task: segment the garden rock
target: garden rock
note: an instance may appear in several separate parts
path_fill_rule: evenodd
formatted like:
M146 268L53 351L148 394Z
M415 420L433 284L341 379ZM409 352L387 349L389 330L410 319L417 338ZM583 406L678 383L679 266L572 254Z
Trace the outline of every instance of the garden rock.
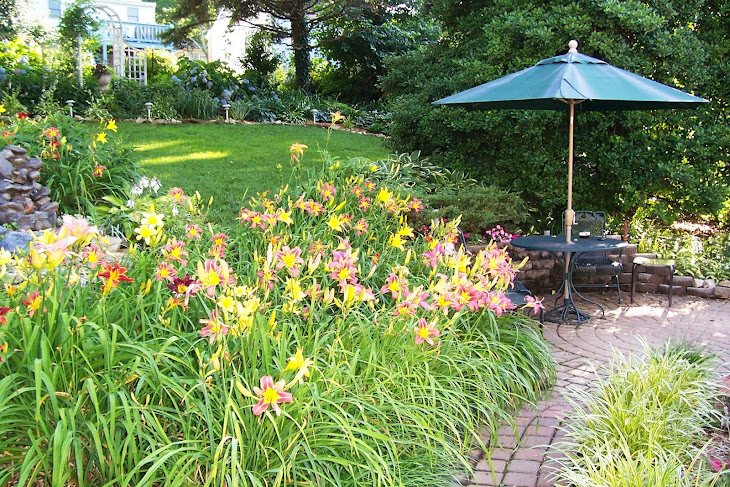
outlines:
M717 284L714 290L713 296L723 298L730 298L730 281L722 281Z
M0 225L7 224L16 224L19 230L43 230L55 227L57 220L58 204L49 199L50 190L37 182L42 164L38 158L29 158L24 148L8 144L0 153Z
M32 239L32 236L30 232L22 231L8 231L3 234L0 234L0 248L7 250L14 254L22 251L26 251Z

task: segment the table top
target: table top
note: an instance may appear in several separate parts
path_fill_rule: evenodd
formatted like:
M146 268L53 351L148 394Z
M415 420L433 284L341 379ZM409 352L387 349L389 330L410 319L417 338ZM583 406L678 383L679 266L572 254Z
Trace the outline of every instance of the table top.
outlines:
M622 249L629 244L621 240L596 237L582 238L576 237L570 242L566 242L564 235L551 236L545 235L535 235L515 238L511 241L511 245L529 250L541 250L553 252L604 252Z

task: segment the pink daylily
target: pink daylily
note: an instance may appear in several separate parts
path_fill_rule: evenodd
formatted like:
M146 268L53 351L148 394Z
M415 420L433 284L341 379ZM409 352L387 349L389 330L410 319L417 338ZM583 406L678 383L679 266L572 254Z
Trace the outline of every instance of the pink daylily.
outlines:
M516 306L512 303L510 299L505 296L503 291L494 291L486 294L487 302L487 306L499 316L501 316L504 311L512 309L516 309Z
M436 328L435 322L429 323L426 322L425 318L420 318L417 325L414 329L415 335L415 344L419 345L425 341L427 343L431 346L435 345L433 338L436 338L440 335L440 331Z
M253 407L252 411L254 415L261 415L271 406L278 417L282 413L279 404L284 403L292 403L292 394L284 391L285 383L283 379L274 384L272 377L267 375L260 378L260 387L253 387L254 393L261 398L257 405Z
M545 309L545 307L542 303L544 299L537 300L535 297L527 295L524 299L526 303L525 307L534 309L533 310L534 315L539 315L540 311Z
M228 326L218 320L218 315L216 310L212 310L210 319L200 319L199 322L207 325L201 329L201 337L209 337L209 343L212 344L218 337L222 337L228 334Z
M188 257L188 252L184 248L184 242L176 240L172 240L164 246L162 251L166 259L178 262L182 265L185 266L187 262L185 258Z
M286 268L289 273L292 277L297 277L299 274L299 265L304 264L304 260L301 258L302 250L297 246L292 249L287 246L283 246L281 250L274 253L274 258L277 260L276 265L276 269Z
M173 282L174 278L177 274L176 269L170 264L166 262L160 262L156 271L156 280L161 281L165 280L169 282Z

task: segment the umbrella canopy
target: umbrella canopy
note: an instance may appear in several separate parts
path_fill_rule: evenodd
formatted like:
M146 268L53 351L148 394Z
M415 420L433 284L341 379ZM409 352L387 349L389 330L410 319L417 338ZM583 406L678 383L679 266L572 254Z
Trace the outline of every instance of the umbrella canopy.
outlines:
M570 241L574 216L572 206L573 138L574 110L589 111L640 110L694 108L708 101L613 66L601 60L578 53L576 40L570 40L568 54L545 59L531 67L434 102L438 105L451 105L476 110L511 109L546 110L565 110L569 112L568 179L568 202L565 216L566 228L566 241Z
M534 66L434 102L440 105L454 105L476 110L510 109L545 110L569 110L569 102L574 102L581 111L651 110L658 109L693 108L708 101L611 65L603 61L577 52L577 41L571 41L569 53L540 61Z

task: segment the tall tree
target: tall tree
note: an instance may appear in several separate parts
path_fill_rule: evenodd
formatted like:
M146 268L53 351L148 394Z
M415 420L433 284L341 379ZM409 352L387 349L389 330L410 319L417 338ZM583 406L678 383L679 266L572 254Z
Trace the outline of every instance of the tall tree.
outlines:
M420 0L384 0L378 3L362 0L353 3L348 15L333 19L323 24L314 34L319 50L329 62L327 69L319 80L319 90L323 93L337 96L341 100L353 102L371 101L380 98L382 94L379 88L379 79L386 74L385 59L394 55L402 54L422 43L435 39L438 31L432 21L426 17L418 14Z
M231 25L240 22L273 32L276 37L282 39L290 39L294 55L295 79L296 87L308 88L311 66L311 32L317 26L332 19L347 15L353 5L360 4L362 0L181 0L169 17L177 22L176 27L166 33L165 39L182 47L188 43L192 31L199 26L212 21L218 16L229 17ZM265 18L262 22L262 13Z

